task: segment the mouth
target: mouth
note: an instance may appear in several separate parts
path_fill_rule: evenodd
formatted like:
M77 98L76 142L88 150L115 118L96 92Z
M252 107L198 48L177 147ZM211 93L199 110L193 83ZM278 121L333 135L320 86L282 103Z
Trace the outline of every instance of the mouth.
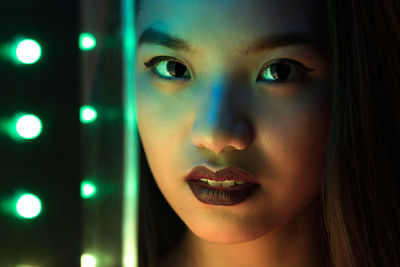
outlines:
M215 173L203 166L197 166L185 177L192 192L197 199L203 203L213 205L220 205L229 206L236 205L244 201L253 194L255 190L259 187L257 180L249 173L243 170L233 167L228 168Z
M258 188L259 184L247 184L235 185L230 187L214 186L209 185L209 184L199 180L188 180L189 187L197 199L205 204L218 205L230 206L238 204L245 200Z

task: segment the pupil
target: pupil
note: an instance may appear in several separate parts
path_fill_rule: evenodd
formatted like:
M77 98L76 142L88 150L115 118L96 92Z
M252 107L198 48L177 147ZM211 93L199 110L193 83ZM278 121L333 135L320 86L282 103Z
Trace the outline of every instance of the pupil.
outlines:
M288 77L290 73L290 66L287 64L273 64L271 67L271 74L275 79L280 80L286 80Z
M181 77L185 74L186 70L186 67L182 64L176 61L168 61L166 66L167 70L172 76L177 77Z

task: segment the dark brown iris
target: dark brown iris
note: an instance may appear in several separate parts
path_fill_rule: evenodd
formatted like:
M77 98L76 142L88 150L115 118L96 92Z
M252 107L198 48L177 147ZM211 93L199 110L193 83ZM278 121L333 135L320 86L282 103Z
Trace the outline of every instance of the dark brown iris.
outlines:
M166 66L167 70L171 75L175 77L180 78L186 73L186 67L182 64L176 61L168 61Z
M272 66L271 64L270 71L271 75L277 80L286 80L289 76L291 67L287 64L273 64Z

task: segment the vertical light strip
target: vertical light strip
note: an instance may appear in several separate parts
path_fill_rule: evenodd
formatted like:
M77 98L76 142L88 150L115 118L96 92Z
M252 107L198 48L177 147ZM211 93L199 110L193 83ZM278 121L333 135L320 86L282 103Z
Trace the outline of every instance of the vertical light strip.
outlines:
M138 267L138 207L139 185L138 138L136 128L136 117L134 85L134 66L136 45L135 42L135 27L134 23L135 19L134 4L134 0L122 0L121 4L122 16L123 51L123 72L124 106L124 141L123 145L124 151L124 175L123 188L124 186L122 225L122 265L125 267Z

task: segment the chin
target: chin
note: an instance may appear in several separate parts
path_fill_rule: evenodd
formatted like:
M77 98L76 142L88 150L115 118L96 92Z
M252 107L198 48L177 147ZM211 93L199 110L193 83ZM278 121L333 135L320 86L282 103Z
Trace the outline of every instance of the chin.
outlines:
M214 243L227 244L234 244L238 243L249 242L258 238L266 234L268 232L265 228L257 230L253 227L237 227L233 228L221 227L199 227L190 230L198 237L203 240Z

